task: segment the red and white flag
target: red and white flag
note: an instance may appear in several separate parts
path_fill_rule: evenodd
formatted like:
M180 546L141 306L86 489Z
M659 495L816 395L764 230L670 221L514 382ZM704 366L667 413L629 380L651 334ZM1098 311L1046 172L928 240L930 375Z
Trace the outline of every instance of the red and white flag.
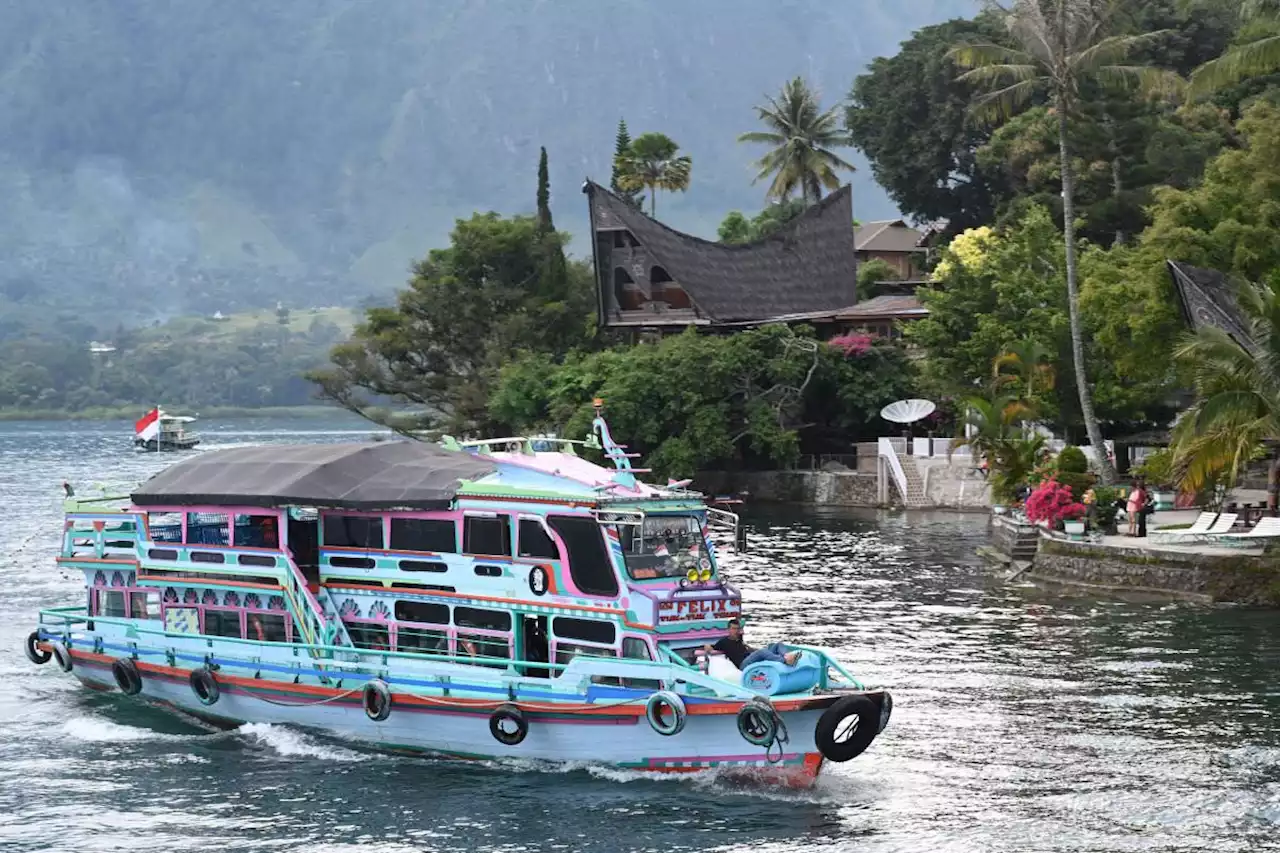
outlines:
M160 426L159 419L160 413L158 407L153 409L141 418L135 424L135 429L137 437L146 441L157 437L160 431Z

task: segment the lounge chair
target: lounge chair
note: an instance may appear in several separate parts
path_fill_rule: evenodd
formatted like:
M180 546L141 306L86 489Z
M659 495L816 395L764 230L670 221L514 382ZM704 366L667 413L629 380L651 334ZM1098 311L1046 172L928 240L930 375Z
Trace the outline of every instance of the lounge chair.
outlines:
M1211 537L1206 534L1206 540L1211 544L1220 544L1232 546L1248 546L1256 542L1280 538L1280 518L1274 517L1262 517L1250 531L1239 533L1224 533L1215 535Z
M1151 530L1151 538L1155 541L1159 541L1168 544L1176 544L1180 541L1187 543L1194 542L1196 538L1209 532L1219 514L1212 512L1201 512L1197 518L1189 528L1166 530ZM1231 515L1231 523L1234 523L1236 515Z
M1202 533L1197 535L1196 540L1202 542L1211 542L1224 535L1229 535L1238 517L1238 513L1222 513L1210 528Z

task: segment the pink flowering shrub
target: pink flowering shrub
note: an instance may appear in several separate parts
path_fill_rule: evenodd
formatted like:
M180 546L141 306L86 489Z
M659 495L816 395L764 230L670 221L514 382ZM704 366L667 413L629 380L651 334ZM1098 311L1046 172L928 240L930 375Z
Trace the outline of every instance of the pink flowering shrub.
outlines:
M872 335L853 332L833 338L828 341L829 345L842 351L846 357L855 357L866 353L872 346Z
M1071 489L1053 479L1048 479L1035 488L1027 498L1025 506L1028 519L1033 522L1045 521L1054 526L1065 520L1083 518L1088 511L1083 504L1074 500Z

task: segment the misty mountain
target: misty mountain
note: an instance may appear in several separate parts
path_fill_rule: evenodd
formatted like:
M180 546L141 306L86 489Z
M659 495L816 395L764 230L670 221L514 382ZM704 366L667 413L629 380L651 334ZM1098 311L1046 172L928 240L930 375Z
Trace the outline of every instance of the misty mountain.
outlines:
M857 73L920 26L974 12L973 0L413 0L274 0L270 2L33 0L0 5L0 334L6 318L41 316L41 306L57 303L104 322L259 306L345 303L402 285L411 261L444 241L454 219L482 209L514 214L532 210L538 147L549 148L555 222L578 235L570 249L586 253L583 177L608 180L616 122L625 116L633 135L656 129L675 138L695 162L689 193L659 199L659 212L668 224L708 236L730 208L752 212L762 207L764 184L753 186L750 163L760 149L735 143L737 133L756 128L752 106L797 73L819 86L828 105L844 97ZM855 215L866 220L895 213L859 156L849 152L862 171L854 177Z

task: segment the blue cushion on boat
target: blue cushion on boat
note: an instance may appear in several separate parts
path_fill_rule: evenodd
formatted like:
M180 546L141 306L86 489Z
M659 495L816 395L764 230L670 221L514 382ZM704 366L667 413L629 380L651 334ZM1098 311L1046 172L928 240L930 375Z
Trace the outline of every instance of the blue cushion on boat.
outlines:
M789 666L782 662L768 661L761 661L751 664L742 673L742 685L755 692L767 695L802 692L813 688L819 681L821 670L821 659L813 652L803 651L795 666Z

